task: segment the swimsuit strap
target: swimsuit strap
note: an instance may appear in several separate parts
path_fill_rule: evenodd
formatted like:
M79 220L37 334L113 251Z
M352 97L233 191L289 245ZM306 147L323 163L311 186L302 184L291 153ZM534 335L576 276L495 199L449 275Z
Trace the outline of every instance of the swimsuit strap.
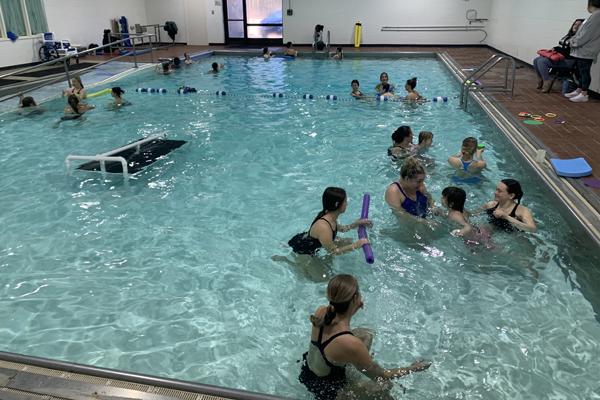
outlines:
M333 340L340 336L349 334L353 336L354 336L352 332L350 331L342 331L332 336L327 340L325 342L321 343L321 349L323 349L324 350L326 346L330 344ZM320 339L322 338L321 336Z
M330 227L330 229L333 231L331 232L336 232L337 230L338 229L334 230L330 222L324 218L322 217L318 219L323 220L327 222ZM337 229L337 226L336 227Z
M395 184L403 195L405 196L403 197L410 199L406 194L399 183L395 181L395 182L392 183Z
M520 204L515 204L515 205L510 214L508 215L514 218L516 218L516 210L519 205Z

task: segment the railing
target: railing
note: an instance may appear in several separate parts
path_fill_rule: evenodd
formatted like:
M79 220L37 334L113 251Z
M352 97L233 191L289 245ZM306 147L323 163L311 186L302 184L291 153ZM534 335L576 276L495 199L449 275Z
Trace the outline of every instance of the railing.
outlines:
M511 99L513 97L516 73L516 66L514 58L506 55L502 55L494 54L468 76L464 80L461 87L460 104L461 108L467 110L468 101L469 95L472 90L480 90L493 91L510 92ZM505 62L503 85L495 85L487 86L476 83L481 78L494 67L502 61ZM509 78L509 67L510 69L510 81Z
M0 79L2 79L21 74L37 69L40 67L56 64L62 62L65 70L65 77L70 88L71 86L71 75L68 66L71 58L78 58L83 55L94 53L98 50L113 47L118 47L119 44L130 41L132 45L131 50L131 55L129 52L95 64L95 65L77 71L77 76L91 69L115 60L132 55L134 60L134 68L138 68L136 49L136 40L141 40L138 44L143 44L144 38L149 38L151 63L153 60L153 46L150 38L157 36L154 34L147 34L145 35L132 35L128 38L109 43L105 45L68 55L39 64L1 75ZM41 84L30 87L24 90L20 90L16 93L13 93L4 97L0 98L0 103L18 96L20 94L26 93L37 89L50 83L55 83L64 80L63 76L59 78L54 77L49 79L40 79ZM7 85L0 88L4 91L9 90L22 85L20 82L19 84Z
M481 43L485 41L488 35L483 26L461 25L434 25L432 26L385 26L381 27L381 32L479 32L483 32L484 36L479 42Z
M148 137L102 154L90 156L70 155L66 157L65 162L68 174L70 173L71 167L71 161L77 160L90 161L98 161L100 164L100 168L103 173L107 172L104 164L108 161L120 162L123 170L122 172L125 179L129 177L127 164L127 160L120 156L114 156L115 154L135 147L135 154L139 153L142 145L165 137L165 134L156 134Z

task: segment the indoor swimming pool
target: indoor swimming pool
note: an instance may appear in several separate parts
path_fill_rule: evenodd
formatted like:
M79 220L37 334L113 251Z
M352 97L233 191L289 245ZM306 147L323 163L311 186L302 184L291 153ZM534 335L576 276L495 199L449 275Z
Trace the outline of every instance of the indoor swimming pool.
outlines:
M358 278L365 304L353 323L376 330L373 353L383 367L406 366L420 356L434 361L429 371L398 380L392 394L411 399L588 399L600 395L597 380L600 328L597 315L600 306L598 249L480 109L467 113L458 108L459 83L436 57L374 58L334 60L215 56L162 77L149 69L116 81L132 104L115 111L107 109L107 95L88 100L97 107L79 120L58 123L65 101L62 97L43 104L43 115L1 114L0 195L0 273L1 277L0 340L7 351L304 399L312 398L298 381L299 359L309 346L310 314L325 301L326 281L335 273L351 273ZM467 209L475 209L492 198L498 180L511 177L520 181L524 191L523 204L532 210L539 233L493 233L493 248L469 247L449 232L455 228L439 217L434 227L395 217L382 199L387 185L399 177L399 168L386 155L392 132L401 125L434 134L426 184L439 206L442 188L457 184L446 157L458 152L462 139L472 135L484 144L488 167L481 183L460 185L467 191ZM326 186L341 186L348 192L348 208L339 221L346 225L359 217L363 193L371 193L370 235L376 263L368 266L359 250L334 258L323 257L309 264L291 254L287 241L308 226L321 208L321 195ZM77 171L67 174L64 158L71 154L100 154L145 136L160 133L188 142L125 182L122 176ZM448 97L448 101L418 105L350 99L350 80L359 79L362 91L370 95L384 70L402 94L405 80L418 76L417 90L427 98ZM179 86L197 87L199 94L177 95ZM166 94L136 93L141 88L167 88ZM213 61L226 65L218 74L207 73ZM356 231L340 235L356 239Z

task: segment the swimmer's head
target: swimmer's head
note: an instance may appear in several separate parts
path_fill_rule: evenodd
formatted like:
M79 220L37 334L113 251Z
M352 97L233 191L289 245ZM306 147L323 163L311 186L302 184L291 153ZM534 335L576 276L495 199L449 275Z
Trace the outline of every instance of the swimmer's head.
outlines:
M420 161L413 157L408 157L410 158L405 159L402 165L400 173L401 178L405 180L417 180L418 185L423 182L426 174L426 172L423 166Z
M461 153L464 155L474 156L472 155L476 153L478 142L476 138L472 137L468 137L463 140L461 148Z
M408 126L401 126L395 131L394 131L391 137L395 145L396 144L400 144L404 142L412 142L413 136L412 129Z
M211 65L212 69L214 72L218 72L219 70L219 64L217 62L213 62Z
M442 204L450 209L455 211L464 212L464 206L466 199L466 193L463 189L456 187L445 187L442 192Z
M285 46L285 47L289 49L290 48L292 47L292 42L290 41L286 43Z
M163 64L162 62L162 66L163 72L169 72L169 64L168 62L164 62Z
M342 47L337 47L336 51L338 52L336 53L342 53L343 52Z
M119 87L113 87L111 90L111 94L112 96L117 98L121 98L121 97L125 92L124 90Z
M509 198L515 201L519 204L521 199L523 196L523 192L520 184L517 180L511 179L503 179L497 186L496 193L496 197L502 197L505 191Z
M22 98L21 102L21 106L24 107L32 107L37 106L36 102L34 101L33 97L29 96Z
M432 145L433 137L433 133L429 131L422 131L419 133L418 140L418 144L422 146L423 147L429 147Z
M360 85L358 80L355 79L351 81L351 86L353 90L354 91L358 90Z
M173 59L173 63L175 67L180 66L181 62L180 58L178 57L174 57Z
M382 72L380 75L380 82L383 83L387 83L389 79L387 72Z
M263 52L262 50L263 55L265 55L269 54L269 50L268 47L263 48Z
M412 78L406 81L405 89L408 91L411 91L415 89L417 85L417 78L415 77Z
M335 187L327 187L322 196L323 211L327 212L330 211L339 211L337 210L345 211L346 199L346 192L343 188Z
M71 78L71 84L77 89L83 89L84 87L84 86L80 77L78 76Z
M359 289L358 282L354 276L346 274L341 274L333 277L329 282L327 288L327 296L329 303L326 315L320 319L312 314L310 318L313 325L319 327L331 324L336 315L344 314L350 311L353 315L359 309L363 307L362 298Z

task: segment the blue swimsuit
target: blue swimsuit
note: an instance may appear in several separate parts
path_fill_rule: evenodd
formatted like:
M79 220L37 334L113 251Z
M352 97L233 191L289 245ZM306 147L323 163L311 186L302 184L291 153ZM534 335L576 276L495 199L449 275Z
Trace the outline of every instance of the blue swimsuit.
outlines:
M410 214L424 219L427 213L428 205L428 198L419 191L416 191L416 201L408 197L398 182L393 182L398 188L405 198L401 205L404 210Z

